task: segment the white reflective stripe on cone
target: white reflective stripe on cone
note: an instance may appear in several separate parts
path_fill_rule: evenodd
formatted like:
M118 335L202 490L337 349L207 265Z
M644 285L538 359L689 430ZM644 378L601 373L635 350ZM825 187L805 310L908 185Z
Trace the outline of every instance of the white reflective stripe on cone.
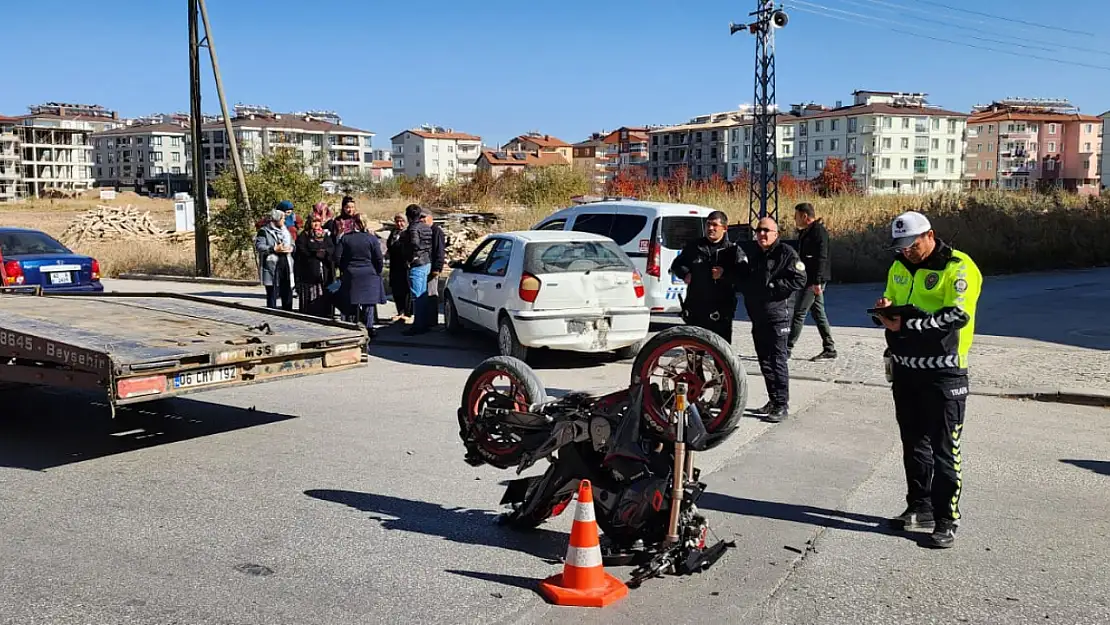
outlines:
M581 522L595 522L595 513L592 504L585 505L579 504L576 508L574 519L574 521Z
M602 566L603 561L601 552L599 546L581 548L579 547L569 546L565 564L580 568L590 568Z

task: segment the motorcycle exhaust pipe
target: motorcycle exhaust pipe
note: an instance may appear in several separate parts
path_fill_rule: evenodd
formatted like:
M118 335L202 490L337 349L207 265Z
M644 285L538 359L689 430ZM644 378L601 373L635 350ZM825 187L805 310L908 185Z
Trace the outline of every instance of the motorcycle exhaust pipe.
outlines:
M683 481L686 470L686 454L684 438L684 430L687 407L687 400L688 384L680 381L676 384L675 407L674 416L676 429L671 508L667 534L665 540L666 544L673 544L679 542L678 525L683 494Z

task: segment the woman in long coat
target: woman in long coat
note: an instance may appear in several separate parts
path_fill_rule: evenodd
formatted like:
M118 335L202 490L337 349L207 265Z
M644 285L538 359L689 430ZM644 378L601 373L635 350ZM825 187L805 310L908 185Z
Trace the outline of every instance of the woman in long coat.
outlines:
M412 316L408 270L407 252L403 235L406 231L407 223L405 216L400 213L394 216L394 228L387 239L387 251L389 259L389 277L390 285L397 312L393 319L397 320Z
M374 326L377 319L376 306L387 302L382 276L384 261L381 240L368 230L365 219L360 213L354 216L353 229L339 239L336 250L336 261L340 274L340 287L338 294L340 309L349 320L363 323L371 337L375 336Z
M258 230L255 240L255 250L259 259L260 280L266 290L268 308L277 308L277 299L281 298L281 307L286 310L292 310L292 291L296 284L292 255L295 250L294 242L289 230L284 225L285 213L276 208L271 214L270 221Z
M332 303L326 288L335 281L335 244L330 233L324 229L322 220L314 217L307 228L297 238L294 256L294 264L300 312L307 314L330 319L332 315Z

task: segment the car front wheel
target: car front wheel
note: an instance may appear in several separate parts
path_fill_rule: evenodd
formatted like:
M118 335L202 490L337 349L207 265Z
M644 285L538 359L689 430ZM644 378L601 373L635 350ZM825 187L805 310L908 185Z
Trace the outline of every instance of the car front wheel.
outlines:
M528 348L522 345L519 341L510 319L506 316L502 316L498 324L498 341L499 351L502 356L510 356L525 361L527 360Z

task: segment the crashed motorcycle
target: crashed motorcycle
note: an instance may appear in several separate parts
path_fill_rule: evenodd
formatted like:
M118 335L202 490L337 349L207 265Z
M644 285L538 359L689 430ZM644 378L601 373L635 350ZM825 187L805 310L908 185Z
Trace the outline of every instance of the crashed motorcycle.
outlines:
M471 373L464 387L458 419L467 462L475 467L487 464L500 469L515 468L518 476L543 458L551 462L543 474L511 480L501 502L510 509L499 518L504 525L528 530L561 513L572 501L581 479L591 481L597 522L603 533L602 549L605 565L636 565L628 585L635 587L648 578L667 573L680 575L698 572L713 564L732 543L720 541L708 546L709 527L695 504L706 488L693 461L693 453L712 449L727 440L737 428L747 400L746 376L736 354L723 338L705 329L679 325L657 334L644 344L633 362L629 387L606 394L572 392L557 398L549 397L535 372L518 358L494 357L481 362Z

